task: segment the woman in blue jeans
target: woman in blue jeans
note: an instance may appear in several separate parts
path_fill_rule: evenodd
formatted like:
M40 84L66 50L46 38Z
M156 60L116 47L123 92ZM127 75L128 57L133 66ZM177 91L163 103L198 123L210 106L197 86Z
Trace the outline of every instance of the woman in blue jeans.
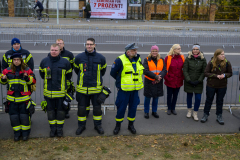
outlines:
M165 64L163 58L162 59L159 53L159 49L156 45L151 47L151 52L144 60L144 61L143 65L145 69L144 72L145 77L144 82L144 94L145 98L144 103L144 116L147 120L149 117L149 108L151 98L153 99L152 102L152 114L155 118L159 118L159 115L157 114L158 98L158 97L163 96L163 78L166 74L167 73Z
M198 118L197 113L200 105L201 99L201 95L203 91L203 81L205 77L204 75L204 71L206 67L207 63L202 52L200 50L200 45L198 44L194 44L191 51L188 52L188 56L186 57L185 62L183 66L183 72L185 80L184 81L184 91L187 92L187 106L188 110L187 114L187 118L189 118L193 117L194 121L198 121ZM192 99L194 93L195 95L195 99L194 110L192 114Z

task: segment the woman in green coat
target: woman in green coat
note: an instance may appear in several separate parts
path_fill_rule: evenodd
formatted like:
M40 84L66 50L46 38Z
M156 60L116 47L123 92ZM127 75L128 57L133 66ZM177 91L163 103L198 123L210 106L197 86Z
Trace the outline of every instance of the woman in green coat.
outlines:
M192 48L192 51L189 51L184 64L183 69L184 79L185 77L184 84L184 91L187 92L187 105L188 109L187 118L189 118L192 116L195 121L198 121L198 118L197 113L200 105L201 99L201 95L203 91L203 81L205 77L204 75L204 71L207 65L206 60L202 52L200 52L200 48L199 44L194 44ZM193 93L195 93L195 101L193 115L192 112L192 101Z

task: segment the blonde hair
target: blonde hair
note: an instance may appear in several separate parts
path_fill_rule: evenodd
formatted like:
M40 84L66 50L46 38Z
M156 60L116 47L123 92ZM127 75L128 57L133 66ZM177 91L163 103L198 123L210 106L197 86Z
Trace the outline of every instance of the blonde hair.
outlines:
M170 50L167 55L167 56L172 55L174 55L174 49L178 48L179 46L180 48L180 44L174 44L170 49Z
M63 41L63 45L64 43L63 39L57 39L56 42L59 41Z
M161 58L160 54L158 54L157 57L157 61ZM152 56L150 51L150 55L149 53L148 58L151 58Z
M52 44L51 47L58 47L60 51L60 46L57 44Z
M221 53L225 51L222 49L217 49L214 54L214 56L212 60L212 66L213 64L212 71L214 71L217 67L219 64L221 68L227 67L226 66L226 58L223 60L219 60L217 56L221 54Z

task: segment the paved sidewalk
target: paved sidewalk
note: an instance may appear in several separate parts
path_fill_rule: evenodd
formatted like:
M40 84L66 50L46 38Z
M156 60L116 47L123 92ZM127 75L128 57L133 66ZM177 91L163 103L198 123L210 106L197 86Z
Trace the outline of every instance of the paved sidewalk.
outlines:
M227 24L207 23L187 23L171 22L149 21L143 20L145 21L139 20L120 20L100 19L91 19L91 23L87 22L85 18L81 18L76 19L70 18L60 18L59 21L59 25L104 25L108 26L111 25L131 26L129 25L140 26L147 26L151 25L152 26L171 27L197 27L210 27L208 28L215 27L220 27L224 28L229 27L229 28L240 27L240 23L238 24ZM35 24L50 25L57 24L57 19L55 18L50 18L48 23L41 23L43 22L37 20L34 22L28 22L27 17L0 17L0 23L7 23L22 24L27 23L31 24Z
M192 119L186 118L187 109L180 109L176 110L179 115L167 115L165 108L158 111L160 118L158 119L154 118L151 114L149 119L146 119L143 117L144 113L142 110L137 111L135 126L138 135L166 134L228 134L239 133L240 120L232 115L226 110L223 111L223 117L226 125L221 125L217 123L214 109L211 110L211 115L206 123L197 122ZM33 123L30 138L45 137L49 137L50 130L47 118L47 114L42 111L36 111L32 118ZM12 128L10 124L9 115L4 113L0 113L0 139L6 139L13 138L13 132ZM112 136L115 125L115 119L116 111L108 110L103 118L102 126L105 132L104 136ZM77 111L73 109L70 113L70 119L65 119L64 132L64 136L68 136L75 137L75 132L77 128ZM100 136L94 129L92 117L92 111L90 111L90 114L87 120L87 124L86 129L80 136ZM127 125L126 112L125 119L122 125L119 135L132 135L127 129ZM240 109L233 110L235 115L240 116ZM201 109L198 114L200 119L203 115L203 111Z

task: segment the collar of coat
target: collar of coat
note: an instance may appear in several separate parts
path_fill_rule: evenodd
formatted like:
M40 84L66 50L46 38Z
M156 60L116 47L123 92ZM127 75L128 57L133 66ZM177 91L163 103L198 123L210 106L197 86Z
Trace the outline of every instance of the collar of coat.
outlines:
M190 52L189 50L188 54L188 58L191 59L193 55L191 50ZM204 56L202 52L199 53L201 54L199 54L202 60L203 58L204 60Z

